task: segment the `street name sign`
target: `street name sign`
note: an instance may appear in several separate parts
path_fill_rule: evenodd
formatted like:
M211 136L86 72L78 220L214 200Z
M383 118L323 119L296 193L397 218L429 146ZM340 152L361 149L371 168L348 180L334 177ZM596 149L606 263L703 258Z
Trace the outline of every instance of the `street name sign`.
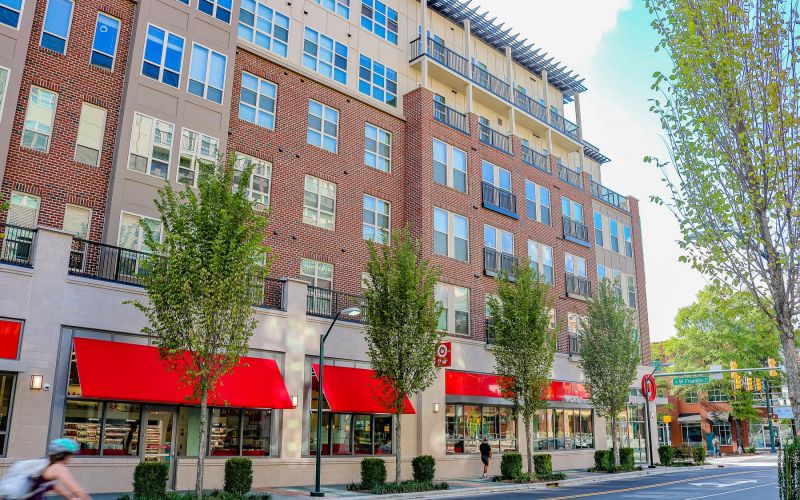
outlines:
M706 384L710 382L710 376L690 376L688 377L674 377L672 381L673 385L678 386L685 385Z

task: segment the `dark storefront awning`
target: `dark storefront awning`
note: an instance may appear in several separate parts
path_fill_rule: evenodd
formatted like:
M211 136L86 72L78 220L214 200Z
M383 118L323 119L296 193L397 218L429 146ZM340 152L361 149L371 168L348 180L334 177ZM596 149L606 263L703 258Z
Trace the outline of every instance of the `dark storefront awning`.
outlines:
M678 418L678 422L701 422L701 416L698 414L680 414Z
M181 381L178 373L167 368L166 363L161 359L157 348L143 345L79 338L74 338L74 347L82 398L108 400L179 404L190 402L187 398L191 392ZM293 409L292 404L276 362L270 359L246 357L241 359L240 365L221 378L217 388L217 396L208 404L241 408Z
M730 413L725 411L712 411L707 413L707 417L711 422L716 423L724 423L729 421L729 417Z
M326 365L324 370L323 393L332 412L373 414L394 413L388 406L385 395L389 393L389 389L384 382L377 377L375 371L368 369ZM408 397L404 397L402 414L414 414L415 410ZM319 365L314 363L313 368L315 377L319 378Z

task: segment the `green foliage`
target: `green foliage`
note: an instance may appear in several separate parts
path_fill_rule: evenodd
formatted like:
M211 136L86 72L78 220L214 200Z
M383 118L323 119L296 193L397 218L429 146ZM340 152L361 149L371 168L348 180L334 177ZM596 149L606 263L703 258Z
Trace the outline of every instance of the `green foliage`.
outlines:
M370 493L375 494L385 494L406 493L432 491L448 490L449 486L448 483L444 482L437 483L429 482L407 481L403 481L398 483L389 483L378 485L369 489Z
M705 448L701 446L692 448L692 458L694 462L698 465L705 463L706 455L707 453Z
M684 443L680 445L672 447L673 451L673 461L684 461L693 459L693 454L692 449L689 445Z
M620 463L620 469L624 471L631 471L634 469L635 465L634 451L633 448L628 448L624 447L619 449Z
M522 457L520 453L514 452L507 452L502 455L500 469L502 478L508 480L513 479L522 474Z
M581 355L580 363L584 373L585 379L590 388L590 400L598 415L610 419L612 431L613 463L617 464L616 452L618 448L617 423L618 416L627 406L630 386L636 376L636 370L640 360L640 347L638 339L634 335L634 319L632 311L615 295L612 282L606 278L599 282L595 297L588 301L587 316L582 322L580 335Z
M782 448L779 452L778 475L779 494L781 500L795 500L800 497L800 440L796 439Z
M270 500L271 496L268 494L261 494L245 495L235 494L223 491L216 491L209 493L204 493L202 499L227 500ZM196 500L197 496L193 493L186 493L168 492L166 498L168 500Z
M756 453L756 449L754 446L751 446L744 448L744 453L747 454L754 454Z
M550 309L553 303L549 297L550 287L543 282L537 272L531 269L528 259L523 259L512 268L513 282L504 271L497 278L497 296L491 296L488 301L489 313L492 319L494 334L493 351L495 358L495 370L499 377L502 395L511 402L523 421L527 446L527 473L533 473L531 422L537 412L546 408L547 403L543 395L550 382L549 377L554 358L556 335L550 328Z
M594 453L594 471L605 471L607 472L613 470L614 466L613 459L613 452L610 450L596 450Z
M407 228L393 233L390 245L378 245L368 241L370 257L367 267L368 277L364 293L366 338L371 365L389 389L383 395L383 403L398 415L402 413L404 397L416 394L424 390L434 382L437 371L435 364L436 348L445 335L437 329L438 319L443 309L441 304L435 300L435 290L439 275L439 269L431 265L429 261L420 257L420 248L412 242ZM396 456L395 481L400 482L401 448L401 418L395 418L395 452Z
M658 449L659 461L661 465L666 466L670 466L673 461L673 450L672 446L668 445L661 445Z
M552 463L552 459L551 455L547 454L539 454L534 456L534 465L535 473L537 477L548 477L553 474Z
M169 471L168 464L157 462L141 462L134 468L133 485L133 496L135 500L160 500L166 498L166 486Z
M419 482L433 482L435 475L435 458L429 455L416 456L412 461L413 477L414 481Z
M365 489L371 489L382 485L386 482L387 474L385 460L378 458L364 458L361 462L361 486Z
M244 495L248 493L252 487L253 477L253 473L252 460L245 458L231 458L226 460L225 464L224 487L225 492L233 494Z

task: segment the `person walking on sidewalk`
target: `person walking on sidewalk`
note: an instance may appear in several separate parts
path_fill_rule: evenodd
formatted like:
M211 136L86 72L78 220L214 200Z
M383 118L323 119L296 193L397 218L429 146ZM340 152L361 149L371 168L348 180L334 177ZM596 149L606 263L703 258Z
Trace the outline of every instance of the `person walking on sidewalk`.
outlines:
M487 474L490 461L492 455L492 451L487 439L485 437L479 447L479 449L481 456L481 460L483 464L483 478L488 478Z
M720 458L721 456L720 442L719 438L716 434L712 440L712 444L714 448L714 452L717 457Z

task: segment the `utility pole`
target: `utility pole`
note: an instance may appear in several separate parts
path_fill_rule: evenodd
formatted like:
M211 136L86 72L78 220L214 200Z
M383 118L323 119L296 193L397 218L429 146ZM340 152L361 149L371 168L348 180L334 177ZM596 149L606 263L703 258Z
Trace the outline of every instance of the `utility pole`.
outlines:
M770 444L770 449L771 453L776 453L775 446L773 429L772 416L771 395L769 378L768 376L765 380L766 401L767 407L767 414L769 430Z

